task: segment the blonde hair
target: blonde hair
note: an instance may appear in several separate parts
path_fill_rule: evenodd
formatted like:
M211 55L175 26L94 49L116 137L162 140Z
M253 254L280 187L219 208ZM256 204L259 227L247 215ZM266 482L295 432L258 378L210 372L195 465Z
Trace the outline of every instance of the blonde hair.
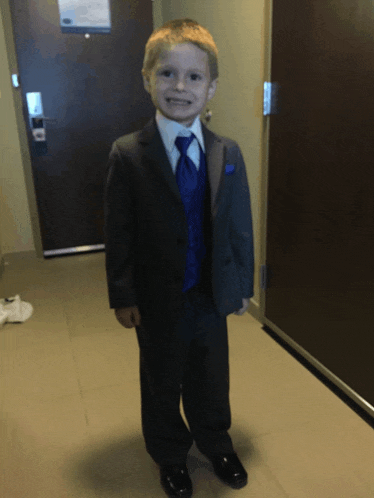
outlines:
M150 74L162 51L171 47L172 45L186 43L192 43L207 53L211 81L215 80L218 76L218 50L213 38L209 31L195 21L187 18L167 22L162 26L153 32L147 42L145 48L145 55L143 63L142 75L149 80Z

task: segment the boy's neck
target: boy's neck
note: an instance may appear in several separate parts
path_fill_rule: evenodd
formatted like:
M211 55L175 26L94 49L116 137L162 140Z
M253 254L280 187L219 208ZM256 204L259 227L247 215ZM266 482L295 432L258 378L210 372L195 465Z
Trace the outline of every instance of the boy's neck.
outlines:
M205 153L205 149L203 131L201 120L200 121L199 116L195 119L191 127L187 127L173 120L166 118L161 112L157 111L156 114L156 124L158 128L165 146L167 150L172 150L176 136L181 133L183 136L187 136L182 131L187 130L195 135Z
M186 126L178 122L167 118L157 109L156 112L156 116L157 120L162 120L166 122L167 123L178 124L176 125L182 126L187 129L189 129L195 125L196 121L196 120L200 120L200 116L196 116L196 117L190 126Z

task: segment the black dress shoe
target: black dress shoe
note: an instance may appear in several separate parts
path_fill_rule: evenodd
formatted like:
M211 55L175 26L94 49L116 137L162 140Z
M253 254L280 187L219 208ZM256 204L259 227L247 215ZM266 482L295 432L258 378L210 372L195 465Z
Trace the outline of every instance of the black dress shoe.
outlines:
M222 481L229 486L235 489L239 489L243 487L247 484L247 480L248 476L246 471L242 465L237 455L235 454L223 454L225 455L213 456L208 457L212 462L215 473L219 478Z
M166 465L164 466L160 466L160 472L161 482L162 486L168 497L186 498L190 498L192 495L192 483L190 478L188 472L186 465Z

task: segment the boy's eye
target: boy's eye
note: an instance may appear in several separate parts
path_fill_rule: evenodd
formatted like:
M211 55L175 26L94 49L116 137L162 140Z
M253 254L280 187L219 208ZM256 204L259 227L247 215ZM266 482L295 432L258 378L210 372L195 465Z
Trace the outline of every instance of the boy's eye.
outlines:
M173 71L168 69L163 69L162 71L161 69L159 74L163 77L170 78L172 75L173 77ZM196 73L191 73L190 75L190 79L193 81L198 81L202 79L201 75Z

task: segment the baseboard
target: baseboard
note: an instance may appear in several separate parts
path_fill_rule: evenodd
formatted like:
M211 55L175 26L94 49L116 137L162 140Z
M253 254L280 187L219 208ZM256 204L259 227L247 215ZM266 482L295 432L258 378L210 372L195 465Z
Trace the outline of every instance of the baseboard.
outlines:
M273 323L265 317L264 322L263 330L287 351L301 364L323 383L362 418L374 429L374 407L340 379L297 343Z
M247 311L257 320L260 322L261 322L260 317L260 307L258 303L252 297L250 300L250 303Z
M35 250L31 250L29 251L25 251L13 252L4 254L4 264L6 265L10 265L17 262L38 259L37 255Z

